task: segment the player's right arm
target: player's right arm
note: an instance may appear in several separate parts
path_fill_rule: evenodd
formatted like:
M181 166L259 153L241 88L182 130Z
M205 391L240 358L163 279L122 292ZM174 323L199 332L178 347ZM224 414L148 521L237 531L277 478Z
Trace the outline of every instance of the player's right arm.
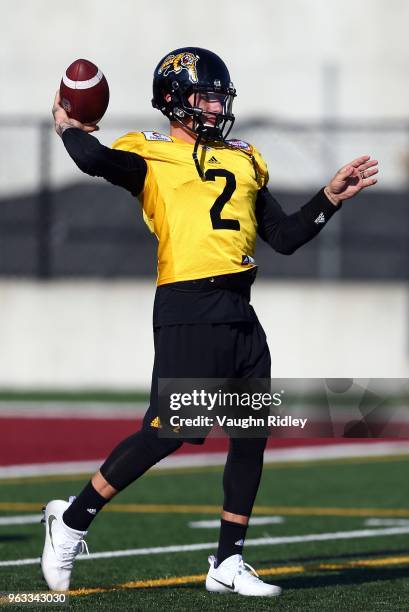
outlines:
M70 156L81 170L89 175L102 177L113 184L123 187L136 196L142 191L147 171L147 165L143 157L135 153L127 151L115 150L103 145L89 133L100 129L96 125L85 125L69 117L60 104L60 95L57 91L52 111L54 117L56 133L62 138L65 147Z

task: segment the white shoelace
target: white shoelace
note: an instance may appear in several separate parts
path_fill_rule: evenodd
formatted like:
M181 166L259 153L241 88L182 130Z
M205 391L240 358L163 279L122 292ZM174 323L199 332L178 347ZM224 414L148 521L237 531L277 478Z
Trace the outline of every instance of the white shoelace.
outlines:
M258 574L254 568L249 564L241 560L239 566L240 569L244 570L250 579L255 582L262 582L262 580L260 579Z
M264 582L260 578L256 570L249 564L245 562L241 559L238 566L238 573L244 572L248 579L252 580L254 582ZM212 555L208 557L209 562L214 564L216 561L216 556Z
M61 557L61 561L64 563L60 566L64 569L68 570L72 569L74 560L77 555L86 552L89 556L89 552L87 544L85 540L81 539L73 544L67 544L62 546L63 550Z

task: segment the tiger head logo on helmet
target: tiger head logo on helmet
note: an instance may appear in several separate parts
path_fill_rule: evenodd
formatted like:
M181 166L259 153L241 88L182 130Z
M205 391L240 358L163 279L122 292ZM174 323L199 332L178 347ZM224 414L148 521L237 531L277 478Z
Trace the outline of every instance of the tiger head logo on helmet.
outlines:
M188 72L189 80L193 83L197 83L198 81L196 66L199 57L190 52L183 52L175 55L171 54L166 57L158 70L158 74L162 74L165 76L172 72L179 74L182 70L186 70Z

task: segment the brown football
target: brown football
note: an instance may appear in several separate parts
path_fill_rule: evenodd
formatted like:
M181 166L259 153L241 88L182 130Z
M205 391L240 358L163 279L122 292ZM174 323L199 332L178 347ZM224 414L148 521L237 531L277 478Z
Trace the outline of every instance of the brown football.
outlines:
M60 88L61 104L69 116L85 124L94 124L98 123L105 113L107 109L109 101L109 87L106 78L98 67L90 61L83 59L78 59L69 66L62 77Z

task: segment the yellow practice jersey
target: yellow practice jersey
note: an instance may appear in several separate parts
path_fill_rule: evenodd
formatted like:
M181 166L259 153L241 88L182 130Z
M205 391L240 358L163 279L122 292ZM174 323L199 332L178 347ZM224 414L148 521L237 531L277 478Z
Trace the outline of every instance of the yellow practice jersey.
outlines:
M142 205L144 218L150 229L158 237L158 285L175 282L239 272L254 267L254 253L257 227L255 205L258 190L268 183L268 174L266 164L256 149L243 141L231 140L228 145L212 143L199 147L198 155L206 180L201 180L192 158L193 144L156 132L127 133L115 141L112 148L136 153L144 158L148 168L143 190L139 196Z

